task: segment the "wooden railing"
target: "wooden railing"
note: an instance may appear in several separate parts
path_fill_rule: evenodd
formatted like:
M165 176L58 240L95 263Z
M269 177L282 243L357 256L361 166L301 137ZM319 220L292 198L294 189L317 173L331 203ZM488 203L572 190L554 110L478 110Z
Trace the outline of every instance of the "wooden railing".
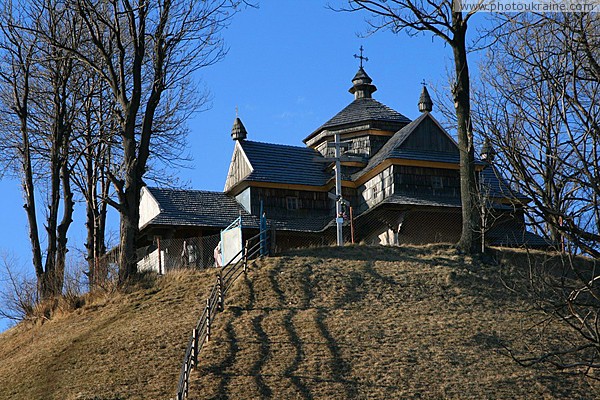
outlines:
M218 270L218 275L209 295L206 301L206 305L195 327L192 331L191 337L186 349L180 373L177 389L176 400L183 400L187 398L189 390L189 382L191 370L197 367L199 354L205 343L209 341L211 336L211 327L217 312L224 310L225 302L225 296L233 284L241 274L246 273L248 268L248 261L259 255L261 250L261 245L268 249L268 236L263 233L263 237L260 233L255 236L247 240L242 250L233 257L234 262L231 262Z

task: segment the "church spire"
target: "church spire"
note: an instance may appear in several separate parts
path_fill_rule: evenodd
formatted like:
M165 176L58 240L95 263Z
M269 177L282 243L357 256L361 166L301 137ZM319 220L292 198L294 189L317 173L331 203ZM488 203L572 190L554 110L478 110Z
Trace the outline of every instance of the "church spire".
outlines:
M237 108L236 106L236 118L233 125L231 132L231 136L234 141L238 141L245 140L247 137L247 131L238 115Z
M420 113L421 112L431 112L433 107L433 103L427 90L425 81L422 82L423 86L422 93L421 93L418 105Z

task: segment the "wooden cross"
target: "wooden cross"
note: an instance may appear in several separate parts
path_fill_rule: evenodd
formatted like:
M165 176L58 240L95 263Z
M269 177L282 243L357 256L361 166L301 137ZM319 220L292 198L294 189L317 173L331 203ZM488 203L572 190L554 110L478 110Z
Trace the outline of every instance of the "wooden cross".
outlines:
M427 86L427 84L424 78L421 83L423 86Z
M360 56L356 54L354 54L354 57L360 59L360 68L364 67L363 66L363 60L366 61L368 61L368 59L367 57L363 57L363 48L362 44L359 50L360 50Z

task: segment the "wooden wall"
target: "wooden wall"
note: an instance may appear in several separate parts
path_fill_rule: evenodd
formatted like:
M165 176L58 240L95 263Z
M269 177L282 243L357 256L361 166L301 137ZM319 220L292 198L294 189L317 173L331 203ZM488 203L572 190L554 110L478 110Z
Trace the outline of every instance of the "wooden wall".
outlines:
M402 148L419 150L451 152L458 153L458 149L453 141L439 127L431 118L425 118L408 138L404 142L401 147Z
M369 158L378 152L381 148L390 138L390 136L370 135L363 136L346 139L347 138L342 138L343 141L352 143L345 154L360 156ZM335 153L333 148L327 148L327 142L322 142L316 149L326 157L334 157Z
M246 159L238 143L237 143L233 154L228 173L225 185L224 191L227 192L234 186L248 175L252 170L250 165Z
M445 243L455 243L460 239L462 217L460 211L433 211L413 209L413 210L401 211L405 213L400 231L398 232L384 224L366 236L363 240L366 244L387 245L412 244Z
M373 177L358 188L358 203L357 207L360 212L362 212L374 206L393 194L394 194L394 184L393 167L389 167Z
M460 178L458 170L405 166L400 166L396 165L394 169L395 193L400 194L419 196L447 197L456 198L460 198ZM441 184L441 187L436 187L436 184Z
M251 187L251 200L252 214L259 215L260 211L260 204L262 199L268 217L289 216L306 217L313 216L328 215L331 206L331 201L325 192L320 192L280 189ZM293 197L298 199L298 210L289 210L287 207L287 197Z

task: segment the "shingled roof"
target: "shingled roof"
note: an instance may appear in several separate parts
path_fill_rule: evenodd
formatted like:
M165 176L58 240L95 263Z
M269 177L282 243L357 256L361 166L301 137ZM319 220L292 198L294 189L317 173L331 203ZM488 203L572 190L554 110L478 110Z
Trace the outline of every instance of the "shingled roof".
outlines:
M232 198L220 192L189 190L161 189L147 187L150 193L158 203L161 212L145 225L198 226L220 228L225 228L241 215L245 225L258 226L258 221L257 217L250 215Z
M189 190L166 189L146 187L158 203L161 212L144 226L154 225L206 227L221 229L225 228L241 215L244 227L258 229L259 225L258 217L248 214L244 208L232 197L220 192ZM303 232L319 232L326 228L333 220L333 216L319 216L310 218L267 218L268 226L280 230Z
M512 190L502 177L496 168L492 165L486 163L486 167L481 172L481 178L483 183L488 189L489 197L496 198L512 198L522 200L528 200L528 197L516 191Z
M313 137L323 130L327 129L340 128L358 123L371 122L382 122L396 124L406 124L410 122L410 119L398 112L372 98L357 98L333 117L304 139L304 143Z
M253 169L253 171L243 180L248 181L317 186L325 185L331 179L331 175L325 171L326 163L319 162L318 159L323 157L319 152L311 148L258 142L245 140L239 142Z

